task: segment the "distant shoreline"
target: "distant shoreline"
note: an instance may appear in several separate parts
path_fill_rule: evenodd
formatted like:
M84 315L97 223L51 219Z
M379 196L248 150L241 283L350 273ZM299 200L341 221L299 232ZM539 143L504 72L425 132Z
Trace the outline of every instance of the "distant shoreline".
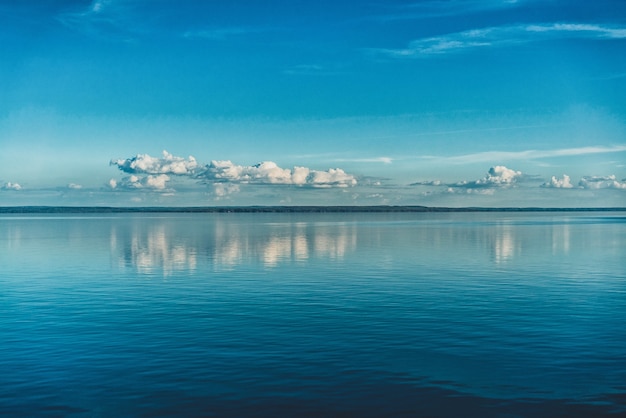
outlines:
M0 206L0 214L43 214L66 213L420 213L443 212L609 212L626 211L626 207L572 208L517 207L438 207L416 206L218 206L196 207L117 207L95 206Z

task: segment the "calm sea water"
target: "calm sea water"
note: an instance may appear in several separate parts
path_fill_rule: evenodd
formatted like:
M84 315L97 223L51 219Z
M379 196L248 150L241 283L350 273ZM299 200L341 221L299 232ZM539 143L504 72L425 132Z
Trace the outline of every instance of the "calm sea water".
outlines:
M160 416L594 416L626 414L626 212L605 213L278 214L180 214L0 216L0 415L89 417Z

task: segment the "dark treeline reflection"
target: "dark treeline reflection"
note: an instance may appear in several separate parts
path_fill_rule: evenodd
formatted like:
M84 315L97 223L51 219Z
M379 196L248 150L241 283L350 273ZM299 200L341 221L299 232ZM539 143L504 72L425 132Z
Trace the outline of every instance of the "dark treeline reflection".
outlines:
M32 249L31 256L46 257L51 264L67 258L82 257L85 263L109 262L119 268L131 268L140 273L171 275L176 272L194 271L199 267L217 269L234 269L249 263L269 268L291 263L339 262L350 257L368 258L362 262L391 266L395 262L423 264L499 264L523 262L525 256L557 259L574 251L587 251L586 243L612 238L590 237L587 229L584 236L575 226L587 222L601 222L602 218L556 215L557 221L544 215L484 214L178 214L157 216L135 215L92 217L5 217L0 224L0 236L6 257L11 250Z

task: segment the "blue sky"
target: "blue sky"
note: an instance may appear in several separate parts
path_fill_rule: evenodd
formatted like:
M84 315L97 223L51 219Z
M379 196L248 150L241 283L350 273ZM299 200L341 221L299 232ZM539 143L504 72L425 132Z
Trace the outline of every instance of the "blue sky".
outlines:
M206 1L176 0L12 1L0 0L0 205L99 205L130 206L334 204L351 205L504 206L626 206L626 3L620 0L570 1L549 0L307 1Z

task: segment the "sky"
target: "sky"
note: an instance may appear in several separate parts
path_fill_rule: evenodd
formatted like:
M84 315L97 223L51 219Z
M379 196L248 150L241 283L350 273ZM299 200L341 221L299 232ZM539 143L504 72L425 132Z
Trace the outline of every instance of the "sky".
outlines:
M0 0L0 206L27 205L113 206L388 205L515 207L626 207L626 3L622 0L452 0L377 1L317 0L220 1L168 0Z

